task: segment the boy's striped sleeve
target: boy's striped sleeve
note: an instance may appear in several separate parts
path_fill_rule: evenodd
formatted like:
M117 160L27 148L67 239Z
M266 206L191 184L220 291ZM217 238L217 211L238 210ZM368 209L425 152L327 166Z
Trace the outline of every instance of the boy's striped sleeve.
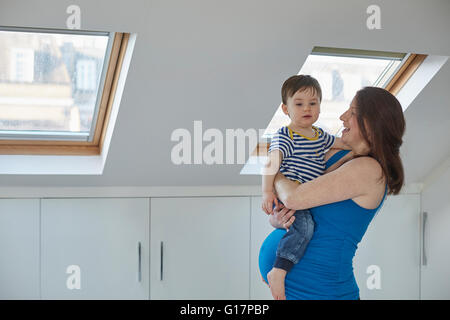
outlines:
M292 155L293 153L294 147L292 139L291 139L287 130L287 127L283 127L272 137L270 146L268 151L269 153L273 151L274 150L280 150L284 159Z
M323 136L324 146L325 152L331 148L335 141L335 136L328 133L321 129Z

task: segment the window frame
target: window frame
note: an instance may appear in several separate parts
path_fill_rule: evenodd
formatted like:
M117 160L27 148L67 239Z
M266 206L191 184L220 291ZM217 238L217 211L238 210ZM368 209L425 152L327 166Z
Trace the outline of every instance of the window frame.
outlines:
M50 132L44 132L40 133L38 138L27 137L24 139L0 139L0 154L5 155L65 155L96 156L101 154L108 125L114 99L123 62L130 37L130 33L111 32L103 65L103 68L107 70L102 73L91 128L89 136L82 141L76 133L65 134L64 132L56 132L55 136ZM66 30L36 29L32 30L39 32L66 33L72 33ZM18 31L19 28L0 27L2 31ZM95 32L77 30L76 34L95 34ZM49 135L49 139L45 139L45 134ZM101 32L102 36L109 32ZM56 136L59 140L53 140Z
M397 95L398 93L403 87L426 58L428 55L423 54L419 54L411 53L407 58L405 62L401 65L399 70L395 73L391 79L384 88L385 89L394 95Z

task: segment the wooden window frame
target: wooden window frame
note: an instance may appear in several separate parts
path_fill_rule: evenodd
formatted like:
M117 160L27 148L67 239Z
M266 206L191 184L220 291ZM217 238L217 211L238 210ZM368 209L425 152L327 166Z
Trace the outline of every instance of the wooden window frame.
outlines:
M385 89L394 95L397 95L398 93L408 81L426 58L428 56L424 54L410 54L407 59L400 68L395 74L386 86ZM270 145L270 142L259 142L257 146L253 152L252 152L251 156L267 156Z
M387 85L386 85L385 89L394 95L397 95L398 93L419 67L428 55L420 54L411 54L402 66Z
M115 33L106 74L96 122L95 129L92 141L74 141L42 140L0 140L0 154L5 155L63 155L96 156L101 154L109 122L112 107L117 88L118 82L130 35L129 33Z

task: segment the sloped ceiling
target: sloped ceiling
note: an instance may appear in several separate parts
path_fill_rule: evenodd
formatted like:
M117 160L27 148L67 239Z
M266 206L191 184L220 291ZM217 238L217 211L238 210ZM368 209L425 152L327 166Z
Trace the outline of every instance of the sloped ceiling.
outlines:
M81 29L133 32L138 34L134 53L106 166L102 176L24 176L4 175L0 177L0 186L142 186L255 185L260 183L260 177L238 175L242 165L173 165L170 158L171 151L175 143L170 140L171 133L178 128L185 128L193 132L193 120L201 120L205 129L265 128L280 102L280 86L287 77L297 73L313 46L324 46L433 54L449 56L450 1L399 0L395 1L376 1L381 9L382 30L368 30L366 26L367 8L374 1L358 0L339 1L257 0L141 0L115 1L107 0L78 0L76 4L81 8ZM449 157L450 149L449 129L450 125L450 67L448 62L406 111L407 131L402 150L407 182L419 182L437 165ZM73 1L49 0L32 1L18 0L0 0L0 20L2 25L59 28L64 28L67 17L66 9Z

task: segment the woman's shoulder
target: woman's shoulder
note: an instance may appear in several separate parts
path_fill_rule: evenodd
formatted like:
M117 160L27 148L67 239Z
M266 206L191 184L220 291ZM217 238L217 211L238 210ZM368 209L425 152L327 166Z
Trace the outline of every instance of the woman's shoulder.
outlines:
M374 159L367 156L362 156L354 157L351 153L347 153L342 157L338 157L337 161L332 158L327 162L328 170L332 172L336 177L338 179L345 181L354 185L366 186L375 183L377 179L379 181L383 176L381 165ZM328 166L331 161L332 165Z
M347 164L352 166L353 167L370 175L371 176L378 176L378 177L383 174L381 165L380 164L377 160L372 157L368 156L357 156L359 157L354 157L354 158L347 162Z
M368 177L376 176L380 177L383 173L382 172L382 168L379 162L375 159L369 156L356 156L349 150L331 149L325 156L326 166L329 167L336 163L339 167L343 167L342 171L346 171L346 175L351 174L357 177L362 174Z
M383 173L380 163L374 158L367 156L360 156L349 161L344 165L349 167L347 172L353 176L353 180L357 182L363 192L361 196L355 197L353 200L362 207L369 209L376 208L384 196L386 184L386 179Z
M374 181L380 182L380 179L385 179L380 163L375 159L369 156L359 156L351 159L344 163L342 167L347 173L353 176L357 179L362 181L366 183Z

